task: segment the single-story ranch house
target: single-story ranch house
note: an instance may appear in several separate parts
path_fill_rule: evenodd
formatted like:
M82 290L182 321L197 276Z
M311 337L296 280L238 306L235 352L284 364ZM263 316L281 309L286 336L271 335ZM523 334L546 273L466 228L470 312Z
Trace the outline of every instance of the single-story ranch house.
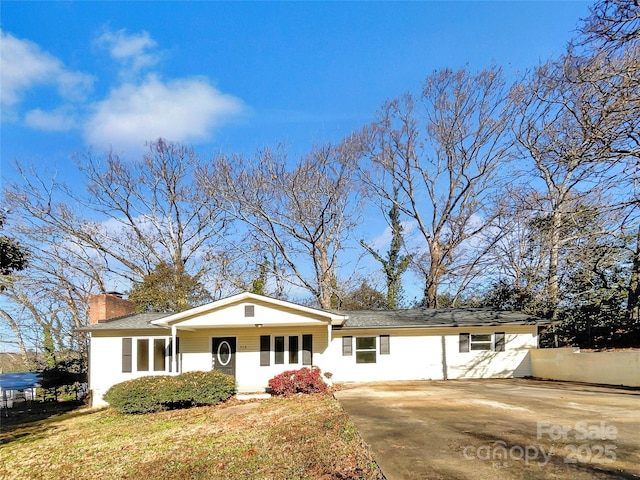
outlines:
M338 312L322 310L250 293L242 293L175 314L133 313L133 304L114 294L92 295L90 302L90 325L82 330L90 333L89 382L93 406L104 405L103 395L112 385L135 377L215 369L235 376L240 392L264 392L270 378L286 370L316 365L332 382L509 377L523 377L531 374L530 350L538 347L538 329L547 322L521 313L493 311L484 309L418 309L387 311L360 311Z

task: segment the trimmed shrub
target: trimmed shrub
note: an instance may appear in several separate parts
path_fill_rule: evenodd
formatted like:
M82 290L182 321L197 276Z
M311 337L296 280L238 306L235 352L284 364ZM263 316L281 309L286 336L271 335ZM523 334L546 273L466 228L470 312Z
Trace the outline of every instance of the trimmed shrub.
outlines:
M113 386L105 393L104 398L115 411L127 414L156 412L165 409L171 395L167 388L170 381L171 377L162 375L164 376L152 376L142 377L117 384Z
M120 413L129 414L148 413L177 408L187 408L192 406L213 405L226 401L235 393L236 386L234 377L215 371L207 372L189 372L174 376L163 375L142 377L117 384L113 386L105 393L104 398L114 410Z
M323 393L327 391L327 385L322 378L320 369L316 367L309 368L305 367L299 370L292 370L286 371L272 378L268 383L270 391L276 395L289 396L298 393L303 393L307 394L316 393Z
M233 377L214 370L209 372L199 371L184 373L175 378L179 381L179 386L181 399L195 406L204 405L214 405L225 401L231 397L236 391L236 383Z

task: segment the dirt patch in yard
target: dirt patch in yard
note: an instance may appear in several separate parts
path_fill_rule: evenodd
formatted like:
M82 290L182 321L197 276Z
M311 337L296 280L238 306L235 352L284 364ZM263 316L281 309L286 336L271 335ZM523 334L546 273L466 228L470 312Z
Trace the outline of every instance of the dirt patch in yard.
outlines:
M496 380L371 383L344 387L336 396L355 423L363 438L371 447L385 475L390 479L519 479L542 478L569 479L618 478L625 479L640 477L640 392L587 385L514 379Z

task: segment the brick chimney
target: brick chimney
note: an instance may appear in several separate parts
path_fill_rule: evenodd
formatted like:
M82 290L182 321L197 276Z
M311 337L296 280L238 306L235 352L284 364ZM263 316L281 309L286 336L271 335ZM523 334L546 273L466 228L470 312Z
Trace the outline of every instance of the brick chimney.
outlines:
M110 292L101 294L93 294L89 296L89 312L90 324L93 325L102 321L130 314L135 312L135 305L131 302L122 298L120 293L115 292Z

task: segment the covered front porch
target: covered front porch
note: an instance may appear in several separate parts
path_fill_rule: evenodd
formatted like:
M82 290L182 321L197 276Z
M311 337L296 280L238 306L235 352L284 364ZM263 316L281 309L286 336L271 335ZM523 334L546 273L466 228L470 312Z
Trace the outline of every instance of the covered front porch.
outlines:
M235 376L240 392L264 391L270 378L284 371L314 365L326 371L330 364L327 352L332 338L332 325L341 325L347 320L345 316L327 312L249 293L244 293L153 321L154 325L170 329L171 333L169 359L171 363L169 370L174 373L214 369Z

